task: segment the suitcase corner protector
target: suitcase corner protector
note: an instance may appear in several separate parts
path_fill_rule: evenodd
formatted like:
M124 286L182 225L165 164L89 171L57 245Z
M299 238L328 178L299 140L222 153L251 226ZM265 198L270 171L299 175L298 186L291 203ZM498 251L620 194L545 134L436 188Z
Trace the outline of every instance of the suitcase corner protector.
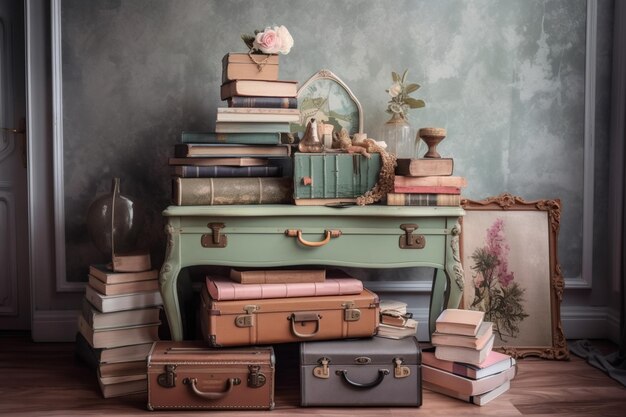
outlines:
M148 409L146 410L153 411L154 411L154 409L150 402L148 402L146 408Z

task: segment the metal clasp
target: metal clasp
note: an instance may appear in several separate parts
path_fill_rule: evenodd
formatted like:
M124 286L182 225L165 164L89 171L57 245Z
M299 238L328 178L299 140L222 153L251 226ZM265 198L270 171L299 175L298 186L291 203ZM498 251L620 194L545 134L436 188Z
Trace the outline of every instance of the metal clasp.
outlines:
M321 357L323 358L318 359L318 364L320 364L320 366L315 367L313 370L313 375L318 378L324 379L328 379L330 374L329 372L329 368L328 366L330 362L330 359L326 357Z
M260 372L260 365L249 365L248 386L252 388L257 388L261 387L265 384L267 379L265 375Z
M403 362L402 358L394 358L394 377L397 378L404 378L408 377L411 373L410 367L406 366L402 366Z
M261 308L257 305L245 305L244 310L247 314L236 316L235 321L235 325L238 327L253 327L253 313L259 310Z
M355 306L354 302L350 301L350 302L343 303L342 306L345 309L344 314L344 321L357 321L360 319L361 315L361 311L357 308L355 308Z
M175 374L176 365L170 365L165 365L165 373L159 374L157 378L158 384L166 388L170 388L175 387L176 379L176 372Z
M227 246L227 236L220 233L221 229L225 227L225 223L210 223L206 226L212 230L212 233L208 234L203 234L201 237L201 245L206 248L223 248Z
M399 247L402 249L423 249L426 243L424 235L413 234L413 232L417 230L419 226L416 224L401 224L399 227L404 230L405 234L400 236L399 241Z

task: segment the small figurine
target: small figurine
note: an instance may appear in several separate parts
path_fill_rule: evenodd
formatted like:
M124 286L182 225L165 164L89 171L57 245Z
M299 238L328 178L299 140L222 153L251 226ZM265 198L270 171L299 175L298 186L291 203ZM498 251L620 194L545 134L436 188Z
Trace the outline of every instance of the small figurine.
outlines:
M371 157L367 150L368 145L365 140L362 140L358 143L354 143L350 137L347 130L343 127L338 134L334 134L333 143L333 148L341 149L351 154L354 153L358 153L368 158Z
M324 147L318 135L318 124L315 118L311 118L308 123L304 134L298 145L298 151L305 153L319 153L323 152Z

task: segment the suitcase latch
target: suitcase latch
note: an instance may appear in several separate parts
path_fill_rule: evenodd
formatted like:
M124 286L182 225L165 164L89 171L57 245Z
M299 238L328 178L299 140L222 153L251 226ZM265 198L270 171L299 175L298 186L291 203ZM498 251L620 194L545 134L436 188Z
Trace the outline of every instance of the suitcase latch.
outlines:
M400 358L394 358L394 377L397 378L403 378L408 377L411 373L411 371L409 367L401 365L403 364L403 360Z
M166 388L170 388L175 387L176 379L176 372L175 374L176 365L165 365L165 373L159 374L157 378L158 384Z
M212 233L203 234L201 237L201 245L206 248L223 248L227 246L227 236L220 233L221 229L225 227L225 223L210 223L206 226L212 230Z
M328 379L330 374L329 372L329 368L328 366L330 362L330 359L326 357L323 357L319 359L318 358L318 362L319 366L317 366L313 369L313 373L315 377L323 379Z
M361 312L359 309L355 308L354 302L348 302L341 305L345 309L344 311L344 321L357 321L359 320L361 316Z
M400 236L399 241L399 247L402 249L423 249L426 243L424 235L413 234L413 232L417 230L419 226L416 224L401 224L399 227L404 230L405 234Z
M248 314L240 315L235 318L235 325L240 328L245 327L253 327L253 313L259 310L259 305L246 305L243 310Z
M258 388L263 386L266 382L266 376L260 372L260 366L256 365L249 365L248 386L252 388Z

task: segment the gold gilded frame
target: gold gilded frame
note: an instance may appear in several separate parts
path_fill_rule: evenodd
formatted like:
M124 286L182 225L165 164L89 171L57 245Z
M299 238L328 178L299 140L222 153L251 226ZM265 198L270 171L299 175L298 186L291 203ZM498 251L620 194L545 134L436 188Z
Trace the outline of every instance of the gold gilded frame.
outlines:
M467 228L468 222L472 221L472 212L476 211L485 212L493 212L495 219L503 213L537 211L546 213L548 237L546 235L549 261L549 278L549 287L551 343L543 345L518 345L513 341L494 345L494 349L518 358L537 356L544 359L565 360L569 359L569 353L560 318L560 309L564 288L564 279L558 262L557 249L558 234L560 226L561 204L559 199L546 200L526 201L520 197L505 193L498 196L492 197L477 201L462 198L461 205L466 211L466 215L462 222L462 230ZM464 264L468 263L465 254L468 249L468 238L463 230L460 237L461 257ZM474 279L471 275L470 265L464 265L464 277L466 288L474 288ZM463 297L462 306L466 307L469 301ZM508 218L515 219L513 215L507 214ZM534 227L530 223L527 227ZM513 252L509 256L516 256ZM538 281L544 277L537 277ZM540 226L545 229L545 224Z

